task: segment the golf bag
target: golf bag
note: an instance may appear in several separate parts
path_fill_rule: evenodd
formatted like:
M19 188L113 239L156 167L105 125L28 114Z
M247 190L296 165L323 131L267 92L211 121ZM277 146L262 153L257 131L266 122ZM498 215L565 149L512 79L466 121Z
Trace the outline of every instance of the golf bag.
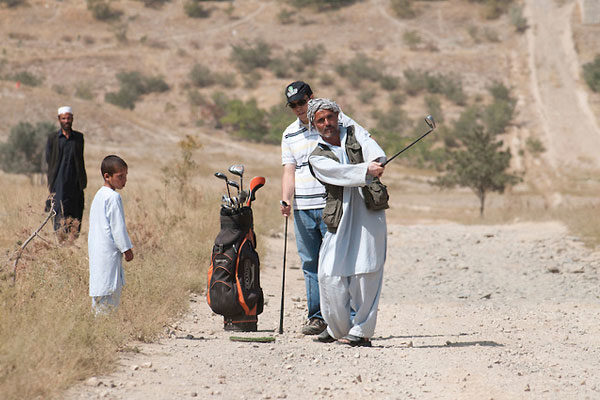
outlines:
M256 251L256 237L253 231L253 216L252 209L246 206L235 210L221 208L220 217L221 229L215 240L212 252L211 263L208 273L208 280L207 301L212 310L216 313L224 316L224 329L239 331L257 331L257 316L263 311L264 301L263 292L260 286L260 267L259 257Z

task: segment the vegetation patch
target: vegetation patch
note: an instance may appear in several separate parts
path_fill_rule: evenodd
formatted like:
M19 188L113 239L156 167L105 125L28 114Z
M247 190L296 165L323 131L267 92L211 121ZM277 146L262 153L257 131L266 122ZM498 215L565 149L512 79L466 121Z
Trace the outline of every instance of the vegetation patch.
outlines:
M592 91L596 92L600 92L600 54L598 54L593 61L583 65L583 75L586 82Z
M116 76L119 81L121 86L118 92L110 92L105 95L105 101L126 109L134 109L136 101L142 96L149 93L158 92L164 92L169 90L169 86L160 75L152 77L146 76L136 70L130 72L119 72Z

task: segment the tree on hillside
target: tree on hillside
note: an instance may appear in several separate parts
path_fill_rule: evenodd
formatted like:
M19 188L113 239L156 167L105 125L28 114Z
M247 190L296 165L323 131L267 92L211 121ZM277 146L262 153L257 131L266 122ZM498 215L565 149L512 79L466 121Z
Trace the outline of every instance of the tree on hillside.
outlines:
M35 126L28 122L21 122L11 128L7 142L0 144L0 168L4 171L10 173L17 173L24 174L32 178L34 174L42 172L43 160L47 135L51 132L56 130L55 125L49 122L38 122Z
M496 141L494 135L484 130L479 124L473 131L462 136L461 140L463 144L462 148L450 152L450 162L445 166L446 173L437 179L434 184L443 187L449 188L457 186L467 187L473 190L480 202L480 216L483 216L486 196L491 191L503 193L506 187L520 181L519 177L506 172L510 165L511 154L509 150L501 151L502 141Z

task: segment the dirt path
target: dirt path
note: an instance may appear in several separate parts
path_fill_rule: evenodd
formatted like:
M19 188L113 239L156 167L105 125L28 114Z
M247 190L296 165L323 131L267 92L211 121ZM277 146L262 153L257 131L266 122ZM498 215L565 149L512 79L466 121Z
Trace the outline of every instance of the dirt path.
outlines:
M339 344L319 344L298 333L305 314L304 287L293 242L290 237L284 334L276 334L279 319L282 237L268 239L271 253L263 255L261 279L268 303L259 319L259 332L241 334L246 336L273 335L277 341L267 344L251 344L228 341L231 334L222 330L222 318L211 313L203 297L190 297L191 312L156 344L135 344L142 352L124 356L117 371L109 376L95 377L66 393L67 399L137 399L206 398L223 399L378 398L465 398L469 399L570 398L600 398L600 328L596 321L600 311L600 255L589 252L558 223L501 226L464 226L451 224L424 226L389 226L389 248L378 322L372 348L355 349Z
M585 83L580 79L581 71L572 37L571 16L576 3L572 1L559 6L558 2L543 0L526 0L524 13L530 25L527 33L531 79L531 91L534 97L537 113L546 138L548 160L558 173L563 167L573 167L596 168L600 166L600 160L597 155L600 151L600 129L587 100L587 95L583 87Z

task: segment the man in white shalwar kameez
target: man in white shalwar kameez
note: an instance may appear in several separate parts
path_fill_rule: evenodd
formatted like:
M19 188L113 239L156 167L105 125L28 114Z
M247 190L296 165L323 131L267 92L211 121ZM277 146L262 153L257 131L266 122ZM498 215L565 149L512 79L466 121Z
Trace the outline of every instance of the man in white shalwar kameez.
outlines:
M112 155L107 157L102 161L101 171L105 182L95 195L90 210L90 219L88 243L90 278L89 287L89 294L92 298L92 307L96 314L102 314L118 307L122 288L125 283L122 261L123 255L128 262L133 259L132 245L126 227L121 196L115 190L124 188L127 178L127 164L119 157Z
M330 342L336 339L353 346L370 346L376 323L379 300L382 286L383 268L386 257L387 239L385 210L374 211L367 209L361 187L369 184L374 177L381 177L384 170L380 163L385 161L385 154L378 144L368 135L357 130L354 135L361 148L364 163L351 164L346 151L347 128L338 124L337 115L340 109L333 101L326 99L314 99L309 102L308 114L310 123L316 127L320 135L319 146L330 149L339 161L318 154L318 149L308 158L311 168L317 179L326 184L343 187L341 218L337 223L337 229L329 229L323 240L319 256L319 287L321 295L321 309L328 328L317 339L322 342ZM351 318L351 306L357 313Z

